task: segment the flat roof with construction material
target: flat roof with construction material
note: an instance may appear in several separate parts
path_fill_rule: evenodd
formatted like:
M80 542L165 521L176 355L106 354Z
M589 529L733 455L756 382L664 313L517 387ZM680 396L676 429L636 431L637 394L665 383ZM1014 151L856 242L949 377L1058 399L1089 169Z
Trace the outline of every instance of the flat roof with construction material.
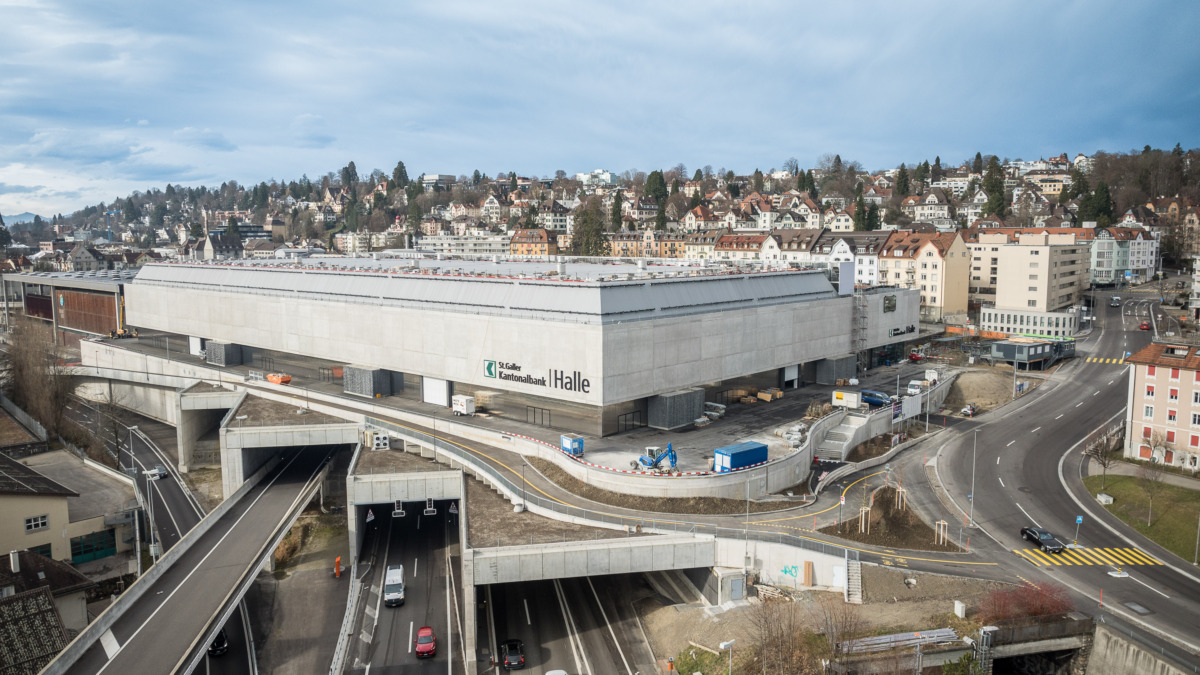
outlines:
M137 274L137 270L101 270L97 271L51 272L30 272L4 275L5 282L22 282L28 284L39 284L64 288L75 288L87 290L95 290L111 292L117 292L122 284L131 282Z
M0 495L58 496L75 497L79 494L67 487L29 467L0 453Z
M0 447L4 447L14 445L18 445L35 442L39 440L4 410L0 409Z
M348 420L329 415L296 405L250 395L243 402L235 411L229 423L229 427L248 426L296 426L334 424L346 424Z
M21 460L22 463L78 494L67 501L69 521L76 522L117 512L128 507L135 497L132 485L100 469L86 465L82 459L67 450L58 450L28 457Z

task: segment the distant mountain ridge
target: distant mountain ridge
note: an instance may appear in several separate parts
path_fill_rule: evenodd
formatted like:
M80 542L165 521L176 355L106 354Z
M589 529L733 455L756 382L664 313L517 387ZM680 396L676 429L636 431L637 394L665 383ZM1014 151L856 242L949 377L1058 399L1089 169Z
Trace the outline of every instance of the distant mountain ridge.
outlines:
M27 212L13 215L6 214L2 214L6 226L11 226L15 224L30 223L35 219L36 214Z

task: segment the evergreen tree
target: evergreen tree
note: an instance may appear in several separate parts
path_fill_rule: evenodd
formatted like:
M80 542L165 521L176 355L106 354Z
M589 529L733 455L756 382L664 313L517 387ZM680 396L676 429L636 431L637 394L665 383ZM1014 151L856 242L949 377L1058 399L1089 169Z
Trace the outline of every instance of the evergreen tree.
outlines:
M199 223L193 223L189 229L189 236L194 239L199 240L205 236L204 227Z
M574 255L587 256L609 256L609 245L608 240L603 231L603 217L600 199L592 198L579 213L576 219L570 252Z
M977 152L973 161L971 171L976 174L982 174L984 169L984 162L981 153Z
M854 231L863 231L867 230L867 210L863 196L860 191L854 203L853 226Z
M989 197L983 208L983 215L996 215L1003 218L1006 204L1003 173L997 157L992 156L989 161L983 181L982 188Z
M665 211L666 201L660 201L655 216L655 230L661 231L666 230L666 215Z
M941 165L940 156L936 156L935 161L931 169L931 181L934 182L940 181L944 176L944 170Z
M897 173L895 185L895 191L898 196L905 197L910 194L910 180L906 165L902 163Z
M610 214L610 223L609 228L611 232L619 232L622 228L622 209L623 199L619 190L614 192L612 202Z
M880 217L879 208L876 203L872 203L868 208L866 220L866 230L871 231L878 230L880 227Z
M670 191L670 195L672 196L678 193L680 188L680 181L677 177L672 182Z
M696 169L692 180L696 182L703 181L704 177L701 169Z
M763 192L764 186L764 176L760 169L756 168L752 178L752 187L754 192Z
M515 172L510 172L509 175L510 180L509 187L510 191L515 192L518 186L517 179Z
M696 190L692 195L689 201L689 210L693 209L701 205L703 201L703 197L700 190Z
M840 177L843 174L844 170L843 162L839 154L836 154L832 162L830 169L830 173L836 177Z
M241 241L241 235L239 225L235 216L229 216L227 223L226 236L232 237L238 241Z
M472 184L477 185L481 182L482 176L479 170L477 169L473 171L472 180Z
M930 170L928 161L924 161L913 171L913 181L915 190L922 190L927 182Z
M1113 221L1113 206L1109 189L1106 183L1102 181L1097 184L1096 190L1082 197L1077 215L1080 221L1095 221L1099 227L1105 227L1111 225Z
M7 254L7 248L12 244L12 237L10 232L6 226L4 225L2 217L0 217L0 248L3 248Z
M404 162L399 160L392 173L392 180L395 185L400 188L403 189L407 187L409 183L409 179ZM302 180L303 182L307 182L307 177L305 176Z
M644 190L646 195L658 201L665 200L669 195L664 176L662 171L654 170L647 176Z
M341 171L340 175L342 184L345 187L353 187L359 180L358 174L354 162L350 161Z
M419 227L420 222L424 214L420 205L415 198L410 198L408 202L408 220L407 220L409 232L415 232Z
M806 172L806 183L810 198L815 202L819 199L819 192L816 183L815 177L811 169Z

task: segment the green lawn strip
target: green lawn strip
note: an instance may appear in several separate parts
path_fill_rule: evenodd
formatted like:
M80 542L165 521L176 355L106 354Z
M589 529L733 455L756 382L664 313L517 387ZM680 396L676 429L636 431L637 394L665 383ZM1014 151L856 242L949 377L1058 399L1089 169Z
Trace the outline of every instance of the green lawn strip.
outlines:
M1089 476L1084 478L1084 483L1092 495L1103 492L1113 497L1113 504L1104 507L1111 513L1156 543L1186 560L1192 560L1195 551L1198 519L1200 519L1200 491L1163 484L1153 503L1152 524L1147 528L1147 518L1150 504L1136 477L1108 475L1105 489L1101 490L1102 476Z

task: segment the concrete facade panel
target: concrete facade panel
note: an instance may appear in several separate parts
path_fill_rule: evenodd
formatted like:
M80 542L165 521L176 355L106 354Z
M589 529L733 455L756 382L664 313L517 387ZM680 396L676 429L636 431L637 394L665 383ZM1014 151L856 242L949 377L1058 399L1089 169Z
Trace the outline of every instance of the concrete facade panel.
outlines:
M589 549L587 552L587 567L589 575L604 575L613 573L610 564L610 553L612 549Z

